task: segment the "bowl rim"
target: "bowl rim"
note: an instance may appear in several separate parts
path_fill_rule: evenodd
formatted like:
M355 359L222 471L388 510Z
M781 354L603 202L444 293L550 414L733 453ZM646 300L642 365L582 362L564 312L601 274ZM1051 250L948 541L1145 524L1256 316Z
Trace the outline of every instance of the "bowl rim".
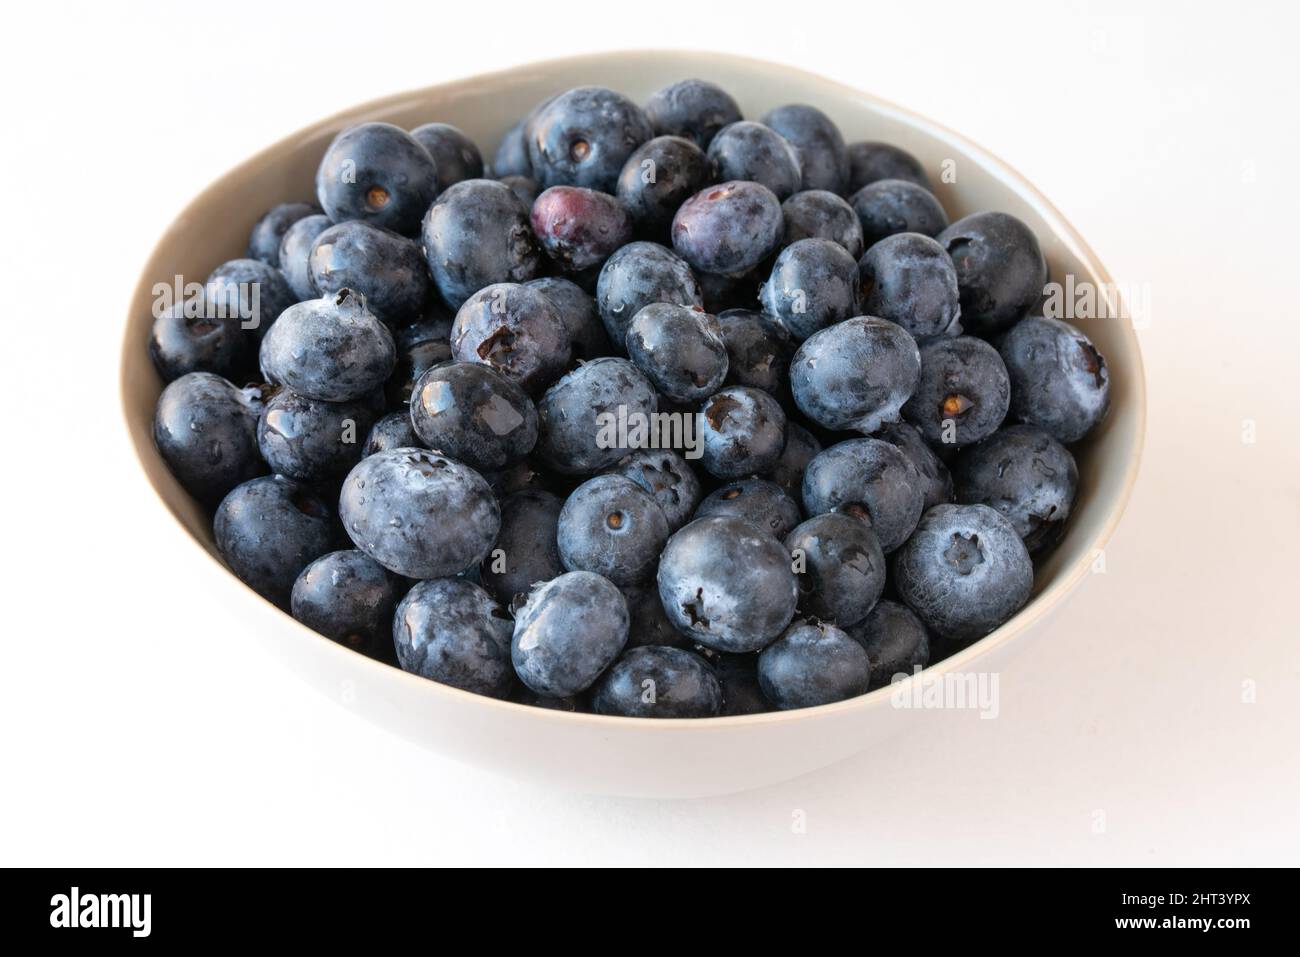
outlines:
M1133 383L1126 398L1136 419L1121 489L1082 557L1059 570L1054 580L1008 621L965 648L903 680L850 699L804 709L706 718L644 718L561 711L481 695L412 674L325 638L247 587L185 527L148 474L140 444L132 435L134 417L129 398L131 352L145 346L133 338L129 303L119 371L119 406L135 464L180 536L211 562L226 586L247 598L255 599L290 625L298 639L318 644L317 653L349 656L351 666L373 670L377 680L410 681L412 690L518 715L526 713L531 721L554 721L563 727L589 723L599 728L632 728L682 732L688 729L719 731L747 729L768 723L818 720L872 707L912 683L962 670L967 664L1010 642L1054 611L1087 574L1097 552L1105 547L1127 508L1140 469L1147 419L1146 380L1139 342L1131 320L1118 320L1131 348ZM847 84L795 66L738 54L698 50L633 49L615 50L528 61L509 68L474 74L358 103L297 130L254 153L206 186L173 218L151 250L131 293L132 301L153 284L148 265L160 254L171 232L229 180L308 135L340 128L358 112L382 110L406 102L537 72L541 68L573 67L613 60L657 65L676 60L695 63L702 58L741 67L789 74L869 104L876 111L906 123L937 140L955 146L1014 188L1090 272L1114 289L1120 289L1090 247L1052 203L1017 170L970 139L922 115Z

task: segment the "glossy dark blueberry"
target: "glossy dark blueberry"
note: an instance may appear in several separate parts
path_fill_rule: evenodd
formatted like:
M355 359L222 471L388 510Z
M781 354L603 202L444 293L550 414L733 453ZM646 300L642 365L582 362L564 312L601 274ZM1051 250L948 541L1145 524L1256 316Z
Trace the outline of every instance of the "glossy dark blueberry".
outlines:
M378 452L362 459L347 476L340 494L340 518L356 546L389 569L410 578L430 579L454 575L480 562L494 543L500 524L499 505L489 485L478 473L456 461L425 449L407 448Z
M544 277L527 282L526 286L542 292L551 302L570 335L572 358L578 360L586 360L609 354L611 350L610 342L593 297L572 281L559 277Z
M1011 382L1011 415L1018 420L1037 425L1065 444L1075 442L1087 436L1108 413L1110 400L1110 377L1105 359L1081 330L1059 320L1031 316L1016 324L1002 340L999 350Z
M416 235L422 217L438 193L439 183L436 163L425 148L403 129L387 123L371 122L353 126L338 135L327 149L316 174L316 189L320 205L333 221L364 220L408 236Z
M680 631L706 647L725 652L756 651L773 641L790 622L796 608L797 588L788 553L776 538L744 520L726 516L710 516L694 520L671 537L660 558L657 579L661 602L670 621Z
M329 506L306 486L283 476L265 476L247 481L230 491L216 510L213 529L216 547L224 562L238 578L265 598L284 608L288 608L294 582L306 565L338 546L334 516Z
M541 191L535 180L526 176L505 176L499 180L509 187L526 207L530 210Z
M632 584L621 588L628 606L630 624L626 648L649 646L669 646L690 649L693 644L688 637L677 631L667 617L659 597L657 583L652 580L645 583Z
M499 283L480 289L459 308L452 330L451 343L453 357L458 361L480 363L490 366L531 394L539 392L555 381L569 364L571 348L568 330L548 297L536 289L513 283Z
M419 379L428 370L444 363L452 361L450 342L443 338L416 341L400 349L396 366L387 383L386 392L390 407L401 410L407 405Z
M316 288L311 271L310 256L317 237L333 225L328 216L321 214L306 216L292 224L283 236L278 255L279 267L297 301L317 298L321 292Z
M321 213L320 207L313 203L284 203L272 207L255 224L251 230L246 254L247 258L259 260L273 267L280 267L280 249L283 236L294 223L306 217Z
M780 324L797 340L802 341L822 329L858 314L858 275L856 261L842 246L830 240L810 238L798 241L784 249L778 256L760 297L764 312Z
M475 693L500 698L507 698L516 686L509 651L514 624L505 609L482 588L458 577L418 582L401 601L392 620L392 639L402 669L428 679Z
M765 472L776 464L784 447L786 418L780 404L765 391L742 386L730 386L719 391L703 404L699 422L702 444L701 464L710 474L723 479L736 479Z
M632 239L632 219L627 210L616 197L591 189L572 186L554 186L539 194L531 209L532 228L547 255L562 269L569 272L579 272L599 266L617 249Z
M550 492L565 498L579 482L572 477L561 475L544 466L535 454L524 461L506 469L484 476L489 482L499 499L503 500L516 492L537 490Z
M603 674L593 689L592 705L597 714L647 718L701 718L717 716L721 711L723 700L721 686L712 669L701 657L689 651L672 647L645 646L629 649Z
M904 604L888 600L880 600L862 622L848 629L848 633L861 644L867 653L871 668L871 690L891 684L895 675L913 676L915 667L925 668L930 662L930 636L920 619Z
M921 164L913 155L898 147L882 142L859 141L849 144L847 148L850 162L850 174L847 192L853 193L868 185L881 180L893 179L911 182L928 190L932 190L930 182Z
M621 586L644 581L653 576L656 562L669 534L667 519L653 496L632 480L617 474L605 474L591 479L579 486L566 500L559 518L557 538L561 559L566 569L592 571Z
M865 649L842 630L832 624L802 620L796 622L777 640L758 655L758 676L761 689L768 701L780 711L819 706L866 694L870 681L870 665Z
M728 370L728 355L717 320L699 308L665 303L652 303L639 310L628 328L624 344L628 356L666 398L679 403L695 403L712 394L723 384Z
M545 393L538 403L539 425L538 455L547 466L565 475L585 475L609 468L634 449L622 448L617 441L619 416L622 411L624 421L651 416L658 410L658 398L653 386L633 364L624 359L605 357L585 363L563 377Z
M789 104L772 110L763 117L763 122L782 136L795 148L802 171L802 190L826 190L839 195L847 190L850 173L849 155L842 134L834 122L821 110L807 104Z
M740 121L726 126L716 134L708 147L707 156L714 172L714 178L721 181L752 181L767 187L780 201L801 189L801 172L799 158L795 149L783 136L764 124L750 121Z
M883 552L876 534L868 524L850 515L832 512L815 516L799 525L785 537L784 544L794 560L800 591L800 612L846 628L862 620L878 601L884 589L887 569Z
M915 428L903 421L886 425L870 437L884 440L898 448L911 462L916 469L921 480L925 508L954 501L953 480L948 468Z
M1028 226L1014 216L997 212L984 212L965 217L940 232L936 238L946 249L956 269L963 323L968 332L990 338L1010 328L1040 300L1048 274L1046 262L1036 237Z
M534 584L550 580L564 573L557 543L558 520L564 501L558 496L542 489L525 489L509 495L501 504L501 526L495 544L480 566L480 581L504 605L509 607L517 595L526 594Z
M844 441L825 449L809 465L804 476L802 495L805 512L811 516L836 511L867 519L885 553L892 552L905 542L916 527L922 512L923 494L918 474L908 458L894 446L878 439L865 438Z
M467 362L452 362L435 366L424 373L413 390L410 403L411 421L421 444L458 460L481 472L506 468L523 460L536 444L538 429L537 413L533 403L519 386L489 366Z
M525 118L517 122L505 133L494 154L491 166L491 174L503 180L509 177L532 177L532 168L528 153L528 145L524 134Z
M687 79L669 85L654 93L646 103L645 112L656 134L678 136L689 139L702 149L707 149L717 132L726 126L742 119L740 109L732 97L715 84L697 79Z
M343 403L327 403L305 397L288 389L282 389L267 402L260 415L257 428L258 442L262 456L275 473L306 482L318 482L343 475L361 458L365 439L382 409L382 397L374 394Z
M903 414L932 445L956 447L972 444L992 434L1002 423L1008 411L1010 399L1010 383L1006 369L997 351L985 341L969 336L933 340L921 347L921 376L913 396L904 407Z
M956 271L944 248L931 238L917 233L898 233L876 242L860 259L858 267L862 290L862 309L865 314L887 319L900 325L919 341L937 337L961 335L962 329Z
M596 286L596 300L600 315L614 348L622 353L628 327L637 313L647 305L660 302L688 306L704 306L699 285L689 265L671 250L656 243L639 241L625 245L610 257L601 270Z
M399 350L403 350L414 344L434 340L448 341L454 320L454 312L450 311L440 300L434 299L429 302L424 313L413 321L393 327L394 340Z
M524 604L517 612L511 647L513 664L519 677L533 692L549 697L565 697L585 691L620 654L626 642L629 622L626 602L616 586L600 576L587 571L573 571L533 588Z
M934 634L952 641L966 642L981 638L1012 617L1028 600L1033 583L1033 568L1028 552L1012 524L998 512L984 505L940 505L927 510L916 531L895 557L892 580L900 596Z
M841 196L825 190L811 189L795 193L783 202L782 207L784 225L783 245L788 246L802 239L814 238L829 240L842 246L856 261L864 252L864 242L861 224L854 209Z
M156 406L153 430L155 444L163 460L181 485L200 502L212 506L234 487L267 471L257 446L257 420L261 405L255 393L240 389L218 375L194 371L178 378L164 389Z
M559 185L575 185L612 193L625 162L634 150L653 136L653 130L641 108L621 94L601 87L586 86L572 89L556 97L539 110L529 125L528 145L532 174L543 188Z
M383 384L395 368L397 357L392 334L367 308L364 296L345 288L333 295L297 304L284 312L262 341L259 358L262 371L268 381L289 387L305 397L331 402L342 402L357 398Z
M438 189L444 190L458 182L469 179L478 179L484 176L483 160L476 144L461 130L448 124L435 122L423 125L411 130L411 137L428 151L436 164Z
M552 710L570 713L591 713L584 695L578 695L555 698L540 695L519 682L511 698L515 703L547 710Z
M822 451L822 443L804 427L793 421L788 421L786 429L786 441L778 462L763 476L779 486L795 501L801 501L803 477L809 462Z
M773 709L763 696L759 685L757 672L758 654L717 654L713 666L723 692L722 716L739 716L769 712Z
M776 194L759 182L732 181L705 188L682 204L675 215L671 231L674 249L697 271L735 276L752 270L774 253L779 246L784 226L780 203Z
M451 308L458 309L471 295L494 283L510 282L521 283L536 277L541 267L542 253L529 223L529 209L508 185L496 181L478 179L462 181L440 194L425 216L421 233L422 247L437 290Z
M394 412L380 418L371 429L362 450L363 456L396 448L419 447L420 441L415 432L408 412Z
M210 318L206 317L203 296L167 308L153 323L148 347L151 358L163 382L170 382L188 373L201 371L231 377L242 370L248 360L248 342L237 318Z
M219 317L233 317L239 321L241 328L256 338L262 338L281 313L298 301L280 270L252 258L228 261L217 267L207 278L204 289L204 301L209 315Z
M382 321L394 325L416 318L424 311L432 293L432 286L419 244L394 232L360 221L349 221L327 229L318 236L309 257L313 284L322 296L335 295L343 289L352 289L365 297L367 307Z
M1074 458L1069 451L1048 433L1033 425L1013 425L1000 430L990 437L962 452L955 464L953 474L957 501L966 504L983 504L994 508L1010 520L1032 555L1047 550L1059 540L1071 514L1078 489L1079 476Z
M916 389L920 374L920 354L913 338L897 324L871 317L855 317L815 333L801 345L790 365L792 395L801 412L826 429L874 432L883 424L897 420L902 407Z
M766 531L778 539L783 538L799 523L801 516L799 506L781 487L770 481L758 477L728 483L715 490L702 500L695 513L696 517L723 515L742 519Z
M778 398L788 394L788 367L795 348L789 335L780 325L758 312L746 309L730 309L716 316L728 355L727 384L747 386L760 389Z
M668 449L645 449L632 453L620 461L611 471L631 479L653 496L663 511L670 530L675 531L689 520L700 500L702 493L699 481L690 465L677 453Z
M728 310L737 309L751 309L757 307L759 290L767 277L761 266L747 272L733 276L701 272L698 277L706 311L716 315Z
M932 237L936 236L948 226L947 216L938 200L926 189L904 180L880 180L861 188L849 198L862 226L865 246L868 250L879 240L896 233L913 232Z
M704 152L690 140L675 136L658 136L642 145L628 158L618 179L617 196L629 212L637 228L644 235L666 239L676 209L688 198L706 186L712 178L710 164Z
M399 583L390 572L357 549L329 552L309 564L298 576L291 590L291 611L294 618L331 640L378 660L395 661L392 630L393 614L401 594Z

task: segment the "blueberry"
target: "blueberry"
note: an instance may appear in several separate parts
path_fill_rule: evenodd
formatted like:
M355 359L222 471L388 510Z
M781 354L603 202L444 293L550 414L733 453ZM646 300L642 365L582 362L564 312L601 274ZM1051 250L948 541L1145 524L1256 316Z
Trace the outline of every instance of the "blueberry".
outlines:
M983 340L968 336L932 340L921 348L921 376L915 392L903 409L904 415L931 444L954 447L972 444L992 434L1000 426L1008 411L1010 398L1010 384L1006 368L996 350Z
M832 120L821 110L807 104L790 104L772 110L763 117L763 122L782 136L795 148L802 170L802 190L824 190L838 194L847 191L850 172L849 155L841 132Z
M700 500L702 492L698 479L689 464L676 452L666 449L647 449L632 453L620 461L611 471L631 479L653 496L665 515L670 531L675 531L689 520Z
M601 270L596 286L596 303L614 349L623 350L628 327L637 313L651 303L670 303L685 306L703 306L703 301L699 285L689 265L671 250L653 242L639 241L624 245L608 259Z
M958 503L988 505L1004 515L1019 533L1031 555L1046 551L1060 539L1071 513L1078 488L1078 471L1072 454L1048 433L1033 425L1013 425L1000 430L990 437L962 452L955 465L953 475Z
M458 128L445 123L429 123L411 130L411 137L426 149L435 162L438 188L444 190L458 182L469 179L478 179L484 177L484 168L481 155L475 143Z
M321 213L320 208L313 203L285 203L274 206L263 215L253 227L250 234L246 256L250 259L259 260L273 267L281 267L280 250L283 237L294 223L304 218Z
M364 441L382 408L381 397L372 394L343 403L327 403L305 397L288 389L282 389L267 402L260 415L257 428L258 442L261 453L273 472L306 482L319 482L345 474L361 458Z
M522 461L532 450L537 440L538 422L534 404L518 385L489 366L467 362L452 362L435 366L424 373L415 385L410 402L411 421L421 444L458 460L479 471L502 469Z
M207 318L202 296L192 300L174 305L162 312L153 323L148 348L152 360L163 382L170 382L192 372L208 372L223 376L231 376L242 370L248 358L247 341L236 317Z
M243 329L250 330L254 337L261 338L282 313L298 300L279 270L260 261L251 259L240 259L227 262L217 267L207 278L204 289L204 301L209 315L236 318Z
M559 518L557 540L561 559L566 569L595 572L618 586L644 581L653 575L656 561L669 535L668 521L653 496L632 480L617 474L605 474L591 479L579 486L566 500Z
M216 547L223 560L235 575L259 594L283 608L288 608L294 582L308 564L338 546L333 511L305 485L281 476L264 476L243 483L229 492L216 510L213 527Z
M333 225L328 216L322 214L306 216L292 224L283 236L278 254L279 266L296 301L301 301L316 298L320 295L312 276L310 256L317 237Z
M489 180L464 180L441 193L425 215L421 235L422 247L437 290L451 308L458 309L471 295L494 283L511 282L521 283L536 277L541 267L541 252L529 222L529 209L506 184Z
M491 171L493 175L504 180L509 177L532 177L532 168L528 153L528 144L524 134L525 118L517 122L505 133L494 154Z
M508 186L526 207L530 210L541 191L535 180L526 176L503 176L499 181Z
M470 468L427 449L407 448L378 452L362 459L347 476L340 493L340 518L356 546L389 569L410 578L430 579L454 575L480 562L491 547L499 531L500 516L497 501L486 481Z
M565 572L557 544L558 521L563 503L560 497L544 490L534 488L521 490L506 497L501 504L501 527L494 546L480 566L480 581L503 605L510 606L516 596L527 593L534 584L551 580Z
M539 695L520 682L511 698L516 703L531 707L570 713L590 713L590 709L585 705L584 696L579 695L560 697L551 697Z
M804 476L802 495L805 512L811 517L836 510L867 519L886 554L892 552L905 542L916 527L923 508L923 493L917 472L906 456L891 444L877 439L864 438L844 441L825 449L809 464Z
M628 211L641 234L666 239L676 209L688 198L706 186L712 179L710 164L704 152L690 140L675 136L659 136L643 144L629 157L620 174L616 188L618 197Z
M400 349L396 366L388 381L386 392L390 406L400 410L408 404L416 384L426 371L451 360L451 346L445 337L416 341ZM411 444L419 445L418 440Z
M723 384L728 370L728 355L717 320L699 308L666 303L653 303L641 309L635 316L626 333L625 346L628 356L666 398L679 403L694 403L712 394Z
M801 171L799 157L795 149L783 136L764 124L751 121L739 121L726 126L716 134L708 147L707 158L713 170L713 178L722 181L750 181L766 186L780 201L801 189Z
M333 221L364 220L408 236L416 235L422 217L439 191L438 168L427 150L407 132L392 124L372 122L354 126L340 133L328 147L316 174L316 188L320 205Z
M408 412L395 412L384 416L373 425L363 447L363 456L398 448L419 447L420 441L416 435Z
M946 465L914 427L904 422L899 422L886 425L871 436L886 441L898 448L909 460L916 469L920 478L925 508L953 501L954 494L952 477Z
M1040 299L1048 275L1046 262L1036 237L1026 224L1011 215L995 212L984 212L965 217L937 234L937 241L945 247L956 268L963 322L969 332L990 337L1011 328Z
M647 718L700 718L718 716L723 702L721 685L709 665L697 655L679 648L647 646L627 650L601 677L594 688L592 704L597 714Z
M653 386L633 364L623 359L604 357L585 363L563 377L543 395L538 404L539 424L538 455L548 467L567 475L587 475L611 467L629 451L608 440L608 426L616 421L621 410L630 422L633 417L649 417L658 411L658 398Z
M944 248L932 238L916 233L898 233L876 242L860 259L858 267L862 290L862 309L866 314L890 320L900 325L919 341L941 336L956 336L961 334L959 295L956 272Z
M871 670L871 690L889 685L896 675L912 676L916 667L926 668L930 660L930 639L924 624L906 605L891 600L880 600L862 622L848 629L848 634L862 645L867 654Z
M728 357L726 384L747 386L760 389L779 399L788 394L788 370L794 347L787 332L778 324L760 313L745 309L729 309L716 316Z
M401 601L392 620L392 636L399 662L403 670L437 682L479 694L499 698L507 698L516 686L510 658L510 647L513 625L505 609L482 588L471 582L456 577L417 583Z
M926 189L904 180L879 180L861 188L849 198L862 226L865 244L868 249L878 241L890 235L903 232L913 232L935 237L948 226L947 216L938 200Z
M763 476L781 487L787 494L797 501L801 499L802 482L808 463L822 451L822 444L808 430L793 421L787 421L786 441L780 457L775 465Z
M599 266L617 249L631 240L632 220L627 210L616 197L595 190L572 186L553 186L540 194L532 206L531 223L534 232L548 256L567 272L579 272Z
M433 340L449 341L451 329L454 322L454 313L447 309L441 301L436 299L429 302L425 311L412 321L394 326L392 330L395 342L400 351L415 344Z
M776 464L784 447L786 420L785 414L776 399L761 390L742 386L731 386L721 390L707 400L701 408L700 430L702 447L701 464L710 474L723 479L734 479L765 472Z
M795 193L782 203L784 229L783 245L788 246L802 239L814 238L829 240L842 246L855 260L862 256L864 249L862 226L852 206L842 197L826 190L811 189Z
M536 289L513 283L498 283L482 289L467 299L458 312L452 329L451 344L453 357L458 361L487 364L531 394L543 390L560 376L570 361L571 349L568 331L548 297Z
M654 581L623 586L621 590L627 603L630 623L626 649L645 646L669 646L689 649L693 644L688 637L677 631L667 617L660 600L657 585Z
M750 478L729 483L718 488L703 499L695 513L696 517L719 515L740 518L766 531L778 539L784 538L799 522L801 517L799 507L779 485L761 478Z
M620 173L627 159L636 148L653 136L652 127L640 107L619 93L601 87L587 86L572 89L556 97L539 110L529 125L528 148L533 175L544 188L557 185L575 185L613 194Z
M902 407L917 388L921 369L920 353L913 338L895 323L871 317L856 317L829 327L808 338L799 349L790 365L791 387L795 403L804 414L819 425L832 430L856 429L867 434L898 418Z
M687 79L672 84L654 93L646 103L645 112L656 134L678 136L689 139L702 149L707 149L717 132L726 126L742 119L740 109L732 97L715 84L697 79Z
M761 265L744 273L729 276L715 273L700 272L698 279L706 311L715 315L728 310L742 308L748 309L756 305L759 291L767 276Z
M663 608L676 628L708 648L728 652L755 651L768 645L784 630L794 614L798 592L788 553L776 538L740 518L709 516L691 522L671 537L660 558L657 580Z
M892 580L900 596L934 634L952 641L968 642L987 635L1014 615L1028 600L1033 583L1033 568L1028 552L1012 524L995 510L983 505L938 505L926 511L916 531L895 557Z
M933 191L930 182L920 162L909 152L887 143L860 141L847 145L850 167L849 183L846 192L853 193L877 181L891 179L911 182L927 190Z
M735 276L749 271L771 256L779 246L784 226L779 198L760 182L733 181L705 188L682 204L675 215L671 231L674 249L697 271Z
M334 295L297 304L284 312L263 339L260 351L260 364L265 377L271 382L286 386L307 397L329 402L343 402L358 398L384 383L396 365L396 349L391 333L367 308L364 296L344 288Z
M524 284L543 293L551 302L570 335L572 358L579 360L586 360L609 354L611 346L594 298L572 281L559 277L543 277Z
M853 257L840 245L829 240L811 238L798 241L784 249L778 256L760 296L764 312L780 324L797 340L803 340L820 330L858 314L858 270Z
M560 475L546 468L535 455L509 468L484 476L489 482L495 494L502 500L520 491L546 491L562 496L567 496L578 483L572 477Z
M1080 330L1060 320L1030 317L1014 325L1001 342L1000 349L1011 383L1011 413L1016 419L1037 425L1065 444L1075 442L1083 438L1104 419L1109 409L1110 379L1105 359Z
M801 613L847 628L862 620L881 597L886 581L886 564L879 540L869 524L849 515L831 512L815 516L794 528L784 539L785 547L796 560L795 569L799 579Z
M298 576L291 590L291 610L294 618L331 640L376 659L386 661L395 660L392 631L393 614L401 592L397 581L391 573L359 550L343 550L327 553L309 564Z
M313 285L324 296L334 295L347 287L364 296L368 307L378 318L392 325L418 317L426 308L432 289L425 262L418 243L389 230L361 221L349 221L329 228L318 236L309 257Z
M629 622L626 602L616 586L595 573L574 570L533 589L517 613L511 647L513 664L519 677L536 694L552 697L565 697L585 691L620 654L626 642Z
M771 707L763 696L759 685L757 672L758 654L719 654L714 663L714 670L722 689L723 699L722 716L739 716L770 712Z
M776 709L789 710L824 705L865 694L869 687L870 669L868 657L861 645L836 626L822 622L801 620L796 622L776 641L758 655L758 678L763 695Z
M260 405L254 393L241 390L220 376L204 372L193 372L178 378L163 390L156 407L153 430L155 444L161 456L180 484L195 498L208 505L214 504L238 485L267 471L257 446L257 421Z

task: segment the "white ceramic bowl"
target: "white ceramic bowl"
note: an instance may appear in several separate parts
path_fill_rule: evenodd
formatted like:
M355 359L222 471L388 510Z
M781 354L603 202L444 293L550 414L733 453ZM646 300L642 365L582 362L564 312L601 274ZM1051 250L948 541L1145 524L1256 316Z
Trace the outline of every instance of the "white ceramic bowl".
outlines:
M146 354L154 282L180 275L200 280L222 261L243 255L250 225L262 211L281 201L312 199L314 172L335 132L360 121L383 120L408 128L430 121L447 121L471 134L489 159L505 129L546 95L585 83L613 87L641 102L653 91L679 78L702 77L718 83L737 98L747 118L789 101L817 104L837 122L848 140L879 139L907 148L933 172L947 159L956 162L957 184L935 183L950 219L988 208L1013 213L1038 234L1054 277L1108 284L1111 279L1076 232L1030 184L979 147L926 119L816 75L762 61L712 53L618 52L538 63L369 102L295 133L232 170L191 202L168 229L149 258L130 304L122 357L122 395L126 424L145 476L179 525L176 548L201 547L211 558L212 581L196 588L217 589L291 669L372 722L447 756L509 775L589 792L684 797L743 790L791 778L864 751L921 717L919 711L895 708L888 688L841 703L795 712L703 720L642 720L574 714L525 707L460 691L404 673L325 640L254 594L225 569L215 551L209 521L171 476L152 444L151 421L161 384ZM1045 619L1086 574L1120 517L1136 477L1144 431L1145 399L1139 346L1129 322L1106 319L1078 322L1109 360L1113 400L1110 416L1080 451L1080 499L1063 543L1038 570L1033 598L1019 614L997 631L925 672L1000 671L1013 640L1046 633Z

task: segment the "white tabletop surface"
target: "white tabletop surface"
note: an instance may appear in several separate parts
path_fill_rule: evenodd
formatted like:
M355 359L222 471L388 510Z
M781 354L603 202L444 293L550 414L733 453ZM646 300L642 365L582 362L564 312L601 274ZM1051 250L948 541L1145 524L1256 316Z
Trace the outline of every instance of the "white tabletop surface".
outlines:
M1300 317L1295 306L1297 118L1294 4L968 4L749 3L714 16L704 4L563 3L567 17L546 18L544 4L313 3L295 9L271 3L141 4L131 10L34 4L10 10L10 45L0 63L5 98L2 381L11 432L3 471L4 633L0 640L0 864L465 863L752 864L1106 864L1295 863L1300 846L1300 632L1296 612L1300 558ZM804 66L905 105L964 133L1027 175L1078 228L1119 281L1149 284L1152 322L1142 333L1151 412L1143 474L1106 563L1005 674L1000 720L962 722L939 740L920 729L884 750L769 790L694 802L646 802L560 795L450 764L361 722L275 665L204 590L205 570L143 487L117 422L116 351L127 294L156 235L196 191L250 153L308 122L364 99L533 59L624 46L729 50Z

